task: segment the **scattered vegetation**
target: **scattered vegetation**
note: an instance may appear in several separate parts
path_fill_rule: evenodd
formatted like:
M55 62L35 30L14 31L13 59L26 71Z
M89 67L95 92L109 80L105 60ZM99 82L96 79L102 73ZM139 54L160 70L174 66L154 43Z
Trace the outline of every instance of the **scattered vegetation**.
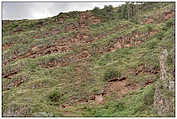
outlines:
M174 61L174 47L175 41L174 28L174 3L143 3L127 2L127 3L115 8L111 6L106 6L102 9L96 7L92 10L81 12L75 11L67 13L60 13L59 15L49 18L37 20L3 20L3 25L2 54L3 58L2 65L2 84L3 116L85 116L106 117L114 116L127 117L150 117L159 116L154 109L153 102L153 98L155 86L154 84L160 77L159 55L162 49L167 49L169 53L168 62L171 73L174 73L175 62ZM121 81L117 80L113 82L108 81L121 78L122 76L126 76L126 80ZM96 103L98 99L100 102Z
M114 78L120 78L121 75L122 74L114 69L110 69L106 70L106 72L104 74L104 80L108 81Z
M61 96L61 93L57 87L55 90L54 88L54 92L53 90L49 95L50 100L53 102L58 102Z

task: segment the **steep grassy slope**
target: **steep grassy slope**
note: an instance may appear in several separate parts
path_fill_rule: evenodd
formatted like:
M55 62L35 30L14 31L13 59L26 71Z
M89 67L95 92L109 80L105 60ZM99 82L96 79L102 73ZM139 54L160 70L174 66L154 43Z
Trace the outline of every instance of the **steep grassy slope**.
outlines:
M154 84L159 77L160 66L159 65L159 56L161 49L166 49L170 52L169 63L172 73L174 73L174 63L173 59L174 53L174 11L173 7L174 3L153 3L152 8L148 8L149 4L145 5L138 5L137 7L141 8L141 13L136 13L136 16L128 19L121 18L118 11L120 8L114 8L111 15L105 16L104 12L109 13L103 9L96 11L77 12L63 13L57 16L48 19L34 20L3 21L3 70L2 75L3 115L6 116L158 116L153 106Z

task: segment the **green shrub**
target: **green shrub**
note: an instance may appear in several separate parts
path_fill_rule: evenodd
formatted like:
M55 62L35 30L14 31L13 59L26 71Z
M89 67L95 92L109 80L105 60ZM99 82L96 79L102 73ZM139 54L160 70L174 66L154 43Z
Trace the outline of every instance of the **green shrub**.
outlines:
M168 20L165 24L162 29L163 31L167 31L168 29L174 25L174 19L169 19L171 20Z
M100 10L98 7L95 7L92 12L96 14L99 14Z
M154 97L155 89L152 85L151 87L148 87L149 89L145 91L144 96L144 104L147 105L152 105L154 101Z
M114 69L109 69L105 71L104 76L104 80L108 81L109 80L113 79L114 78L119 78L121 75L122 74Z
M164 26L162 28L163 31L167 31L168 29L168 27Z
M151 32L152 30L152 26L151 25L147 25L147 32Z
M170 64L175 64L175 54L173 53L175 53L173 48L168 54L167 63Z
M152 49L156 48L157 47L157 43L159 43L154 40L150 41L146 46L147 48Z
M119 102L114 105L115 109L115 111L122 111L124 108L124 103L120 102Z
M115 13L113 10L113 8L110 4L109 6L105 5L103 9L98 9L100 8L96 7L92 10L92 13L98 17L100 17L103 22L104 20L104 22L111 19L114 19Z
M172 26L173 24L174 26L174 19L171 19L167 21L165 25L167 26L165 27L169 27L168 28Z
M161 40L162 40L164 33L165 32L160 32L157 34L157 38Z
M55 88L57 89L53 89L55 90L53 91L49 94L49 98L52 102L56 102L59 101L59 100L61 96L61 94L58 88Z
M136 17L132 17L130 20L130 22L132 22L136 24L138 24L138 21Z

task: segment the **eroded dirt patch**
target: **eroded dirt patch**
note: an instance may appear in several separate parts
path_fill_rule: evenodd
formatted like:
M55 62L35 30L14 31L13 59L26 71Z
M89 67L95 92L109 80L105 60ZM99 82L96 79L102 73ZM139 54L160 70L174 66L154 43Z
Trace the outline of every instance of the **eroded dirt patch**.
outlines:
M107 33L105 34L107 35L99 34L98 36L94 37L88 33L83 32L79 31L73 36L69 38L67 37L63 37L62 39L58 40L56 40L56 42L48 46L38 47L39 46L34 46L27 52L23 54L18 55L18 54L14 57L5 62L3 62L3 66L7 65L8 63L17 59L28 58L26 57L35 58L41 56L43 56L49 54L61 52L59 53L65 53L70 51L73 50L74 45L81 46L88 45L93 42L100 39L105 37L111 34L112 33L117 32L115 31L120 30L128 27L128 24L124 24L126 25L118 26L114 29L114 30ZM53 31L60 32L54 29Z
M8 78L9 79L18 73L17 71L15 71L5 74L2 75L3 78Z
M122 79L124 80L116 80L108 83L107 87L105 89L105 93L104 91L105 95L103 96L110 96L114 93L116 93L120 98L125 94L126 94L131 91L136 90L141 88L141 86L137 83L128 83L130 79L129 80L126 78Z
M4 44L2 47L3 52L4 51L9 48L13 46L13 44Z

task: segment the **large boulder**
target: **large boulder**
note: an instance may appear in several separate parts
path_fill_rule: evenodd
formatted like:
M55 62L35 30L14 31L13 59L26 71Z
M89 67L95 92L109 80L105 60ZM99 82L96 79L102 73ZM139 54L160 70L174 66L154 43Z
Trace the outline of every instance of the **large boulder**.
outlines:
M167 62L168 54L167 50L165 49L162 53L160 57L160 80L157 81L156 86L154 97L154 107L159 115L160 116L175 116L175 93L174 82L174 78L173 74L169 73L170 72L168 66Z

